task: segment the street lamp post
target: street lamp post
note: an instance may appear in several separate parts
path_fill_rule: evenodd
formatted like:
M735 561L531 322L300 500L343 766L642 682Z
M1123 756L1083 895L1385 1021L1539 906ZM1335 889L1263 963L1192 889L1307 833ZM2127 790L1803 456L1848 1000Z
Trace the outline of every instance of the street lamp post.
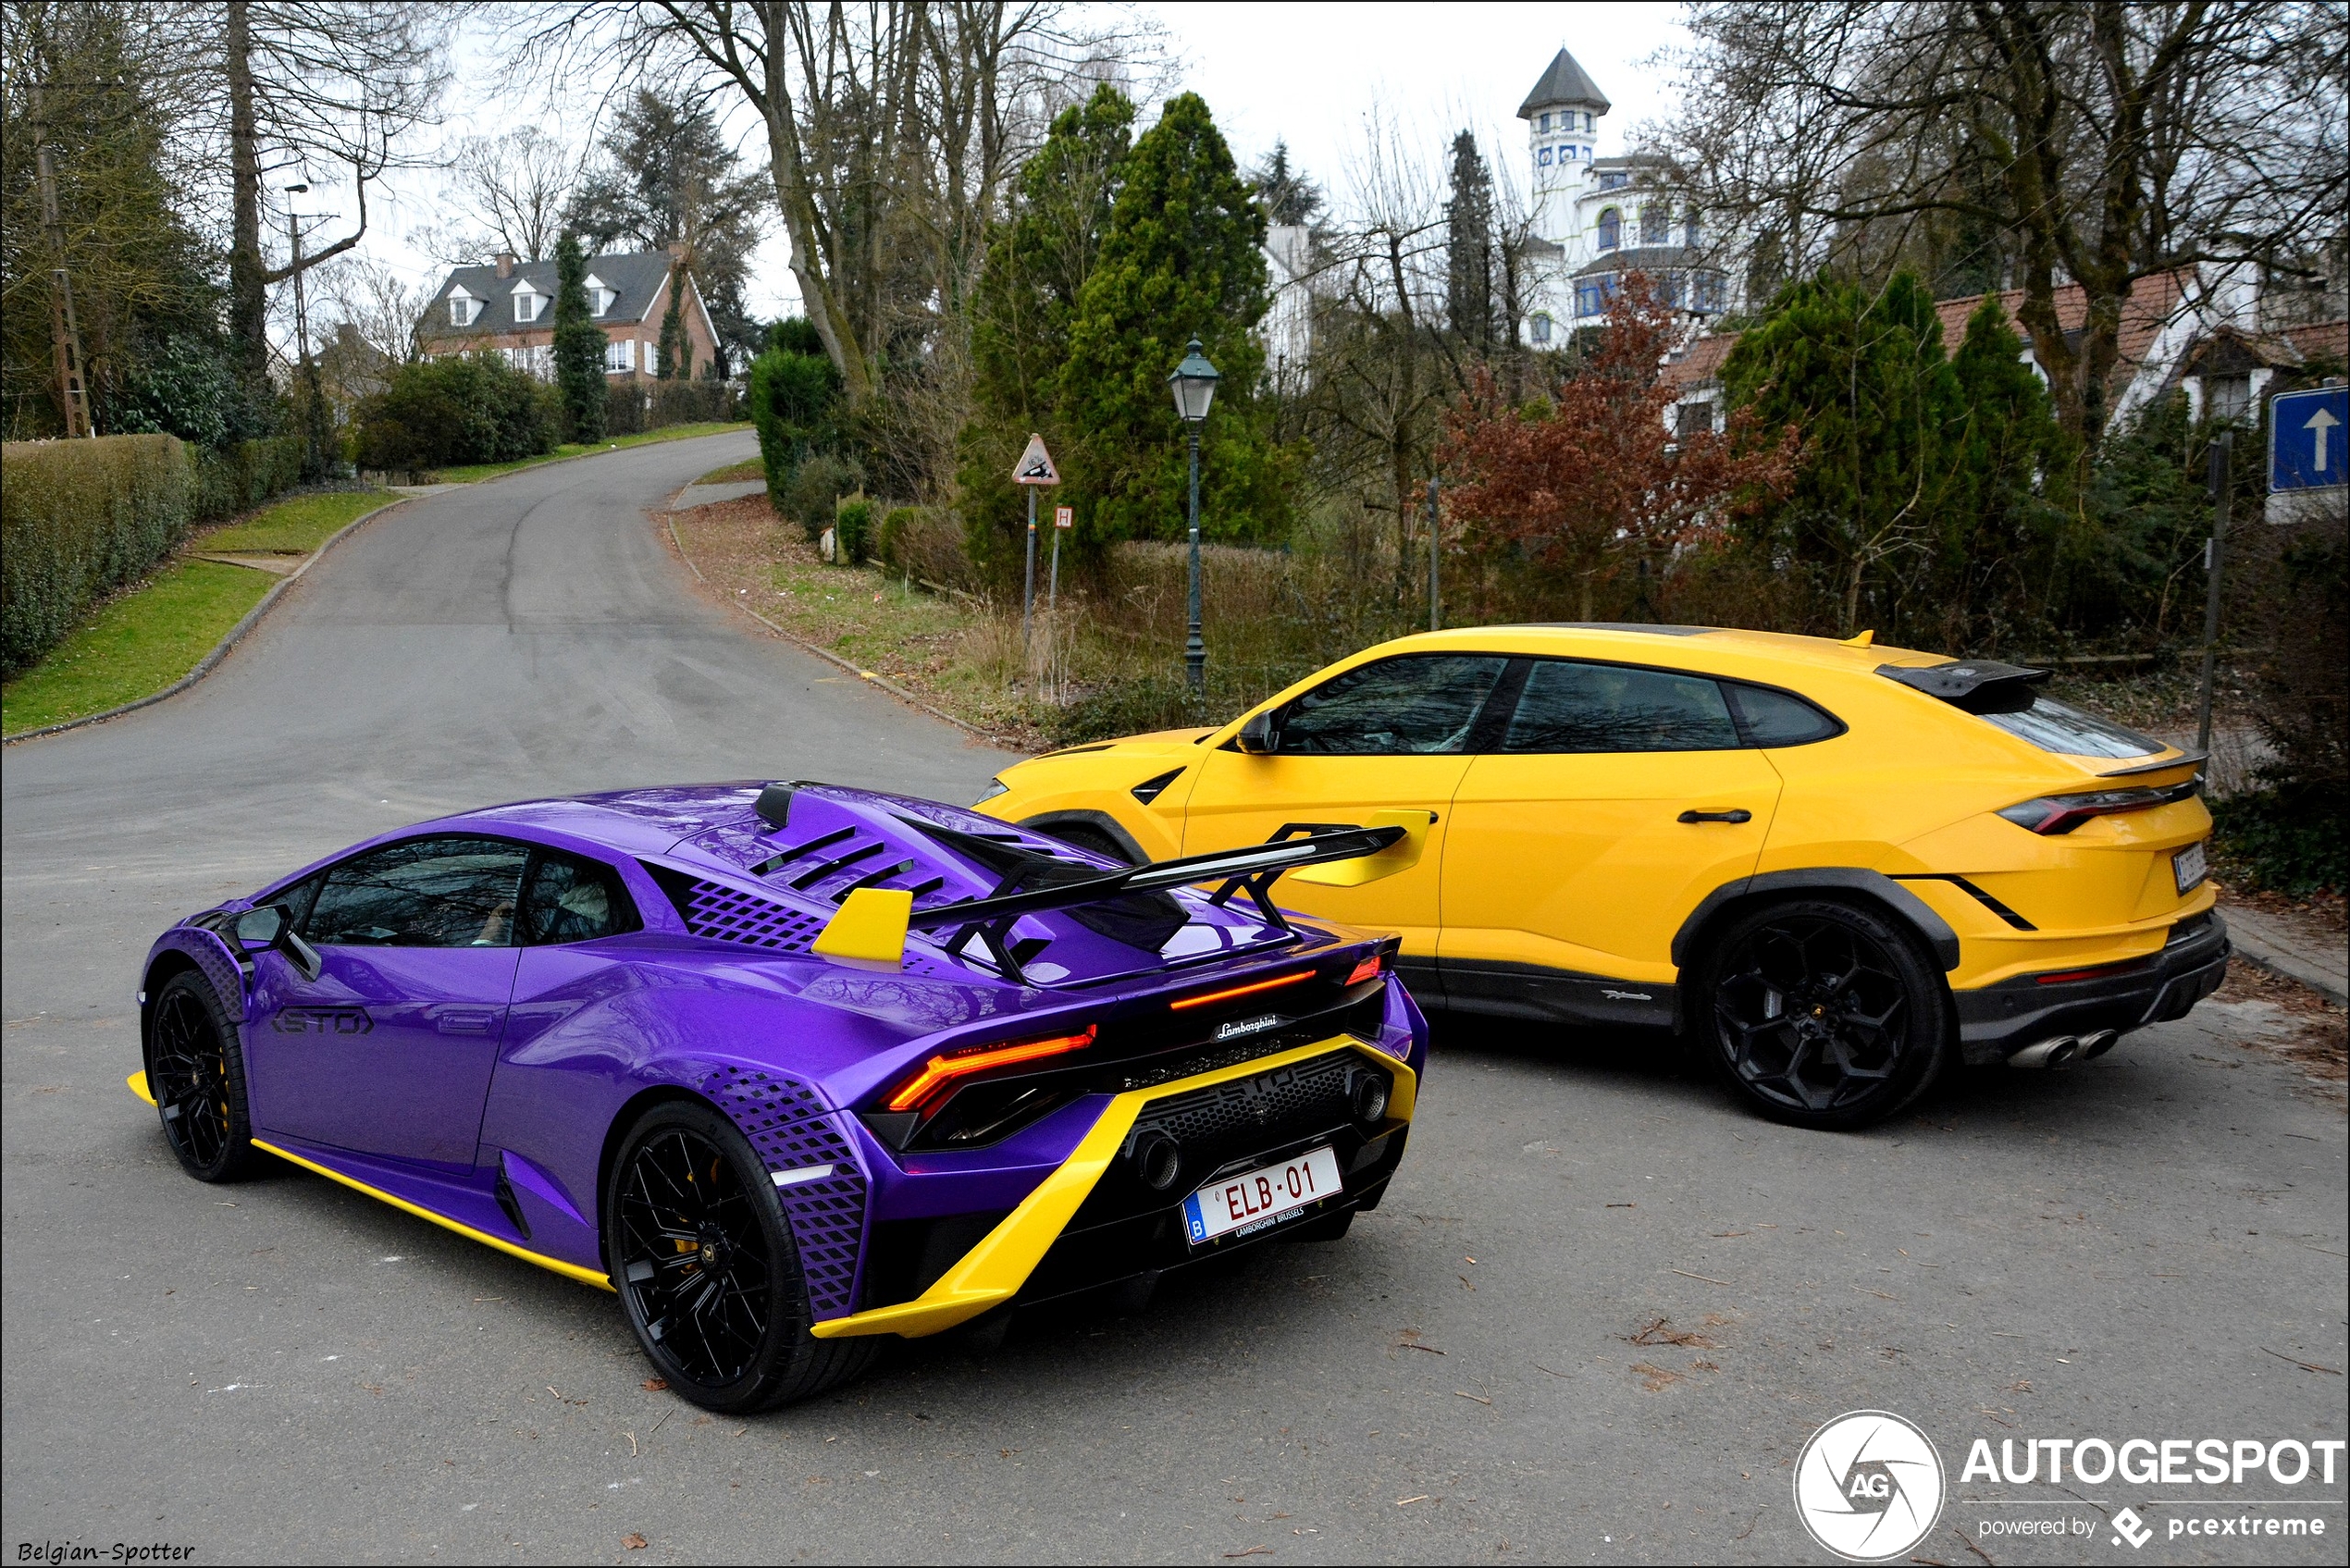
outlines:
M1179 414L1187 426L1190 478L1188 627L1185 651L1187 685L1193 694L1204 697L1206 651L1202 629L1202 609L1199 495L1200 427L1209 410L1219 374L1203 354L1200 340L1192 339L1186 355L1168 379Z

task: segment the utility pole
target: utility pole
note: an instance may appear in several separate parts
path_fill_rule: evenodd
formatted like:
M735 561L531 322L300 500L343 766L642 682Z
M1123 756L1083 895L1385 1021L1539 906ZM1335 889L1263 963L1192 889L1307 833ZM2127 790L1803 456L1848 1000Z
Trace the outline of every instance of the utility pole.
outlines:
M1440 564L1441 549L1438 477L1431 475L1428 488L1429 631L1434 632L1441 629L1441 616L1440 585Z
M2229 491L2232 430L2222 430L2210 448L2207 478L2213 503L2212 532L2206 548L2207 609L2198 710L2197 749L2208 753L2210 746L2217 643L2220 620L2223 541L2229 516Z
M294 290L299 361L306 365L309 358L306 330L306 309L303 279L302 251L297 215L290 199L287 215ZM307 192L309 186L305 183L287 187L290 195Z
M63 228L56 197L55 173L50 146L43 90L37 82L31 89L31 122L34 133L43 233L51 265L51 309L54 371L68 438L93 436L65 250Z

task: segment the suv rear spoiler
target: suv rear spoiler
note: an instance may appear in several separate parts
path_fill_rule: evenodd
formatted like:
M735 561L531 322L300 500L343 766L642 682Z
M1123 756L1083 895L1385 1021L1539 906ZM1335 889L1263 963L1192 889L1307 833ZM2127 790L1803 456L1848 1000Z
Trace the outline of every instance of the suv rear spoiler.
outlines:
M1877 667L1876 673L1975 715L2020 712L2030 709L2035 698L2032 684L2046 680L2051 672L1984 660L1955 661L1929 667L1910 667L1887 663Z

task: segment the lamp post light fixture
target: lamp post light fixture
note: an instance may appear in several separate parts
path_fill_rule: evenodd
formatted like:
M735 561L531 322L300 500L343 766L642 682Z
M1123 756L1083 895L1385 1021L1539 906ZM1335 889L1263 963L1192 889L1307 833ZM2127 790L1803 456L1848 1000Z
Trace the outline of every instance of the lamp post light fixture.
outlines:
M1204 698L1206 652L1202 630L1199 482L1200 427L1208 413L1219 374L1203 354L1200 340L1192 339L1185 357L1167 379L1178 411L1186 426L1189 450L1189 566L1188 626L1185 651L1187 685L1192 693Z

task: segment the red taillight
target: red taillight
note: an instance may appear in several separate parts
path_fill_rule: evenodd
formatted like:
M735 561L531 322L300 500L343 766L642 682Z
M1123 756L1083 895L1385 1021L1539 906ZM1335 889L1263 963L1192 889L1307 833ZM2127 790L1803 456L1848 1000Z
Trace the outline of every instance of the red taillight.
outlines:
M1306 970L1273 979L1248 983L1178 999L1169 1004L1170 1010L1185 1010L1243 996L1285 987L1311 979L1314 971Z
M2148 809L2193 796L2199 789L2199 781L2190 780L2181 784L2164 787L2134 787L2037 797L2002 809L1996 814L2039 835L2067 834L2083 822L2096 817Z
M1082 1033L996 1045L981 1045L930 1058L922 1069L905 1081L884 1104L889 1111L915 1110L934 1090L958 1079L997 1067L1064 1054L1092 1043L1098 1031L1090 1025Z
M2059 983L2124 975L2148 967L2148 960L2134 959L2097 967L2040 974L2035 977L2035 984Z
M1351 986L1376 978L1382 972L1383 964L1381 956L1375 953L1361 959L1347 977L1344 984Z

